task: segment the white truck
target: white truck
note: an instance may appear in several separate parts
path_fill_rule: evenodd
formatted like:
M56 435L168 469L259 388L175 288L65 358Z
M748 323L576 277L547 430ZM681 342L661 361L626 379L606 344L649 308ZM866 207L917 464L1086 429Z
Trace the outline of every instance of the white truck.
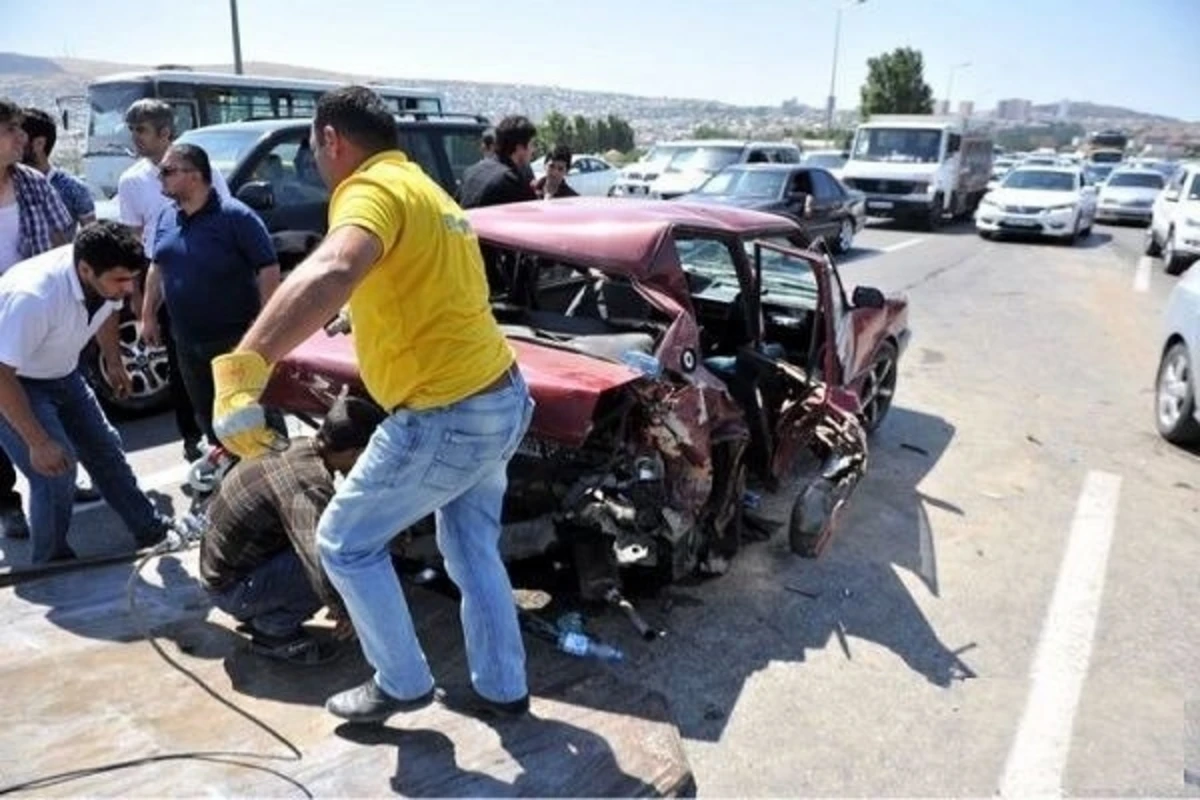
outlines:
M856 129L849 157L843 168L842 181L865 195L868 216L893 218L914 223L931 230L938 228L946 217L959 218L971 215L986 192L992 169L993 142L985 132L972 129L965 118L953 116L916 115L876 115Z

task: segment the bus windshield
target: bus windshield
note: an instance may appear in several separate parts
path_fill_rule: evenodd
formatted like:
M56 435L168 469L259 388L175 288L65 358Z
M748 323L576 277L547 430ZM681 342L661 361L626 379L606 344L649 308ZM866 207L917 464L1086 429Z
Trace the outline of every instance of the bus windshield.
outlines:
M126 109L137 100L151 96L150 82L139 83L113 83L92 85L88 91L89 108L88 139L87 150L89 154L125 154L131 145L130 136L124 120Z

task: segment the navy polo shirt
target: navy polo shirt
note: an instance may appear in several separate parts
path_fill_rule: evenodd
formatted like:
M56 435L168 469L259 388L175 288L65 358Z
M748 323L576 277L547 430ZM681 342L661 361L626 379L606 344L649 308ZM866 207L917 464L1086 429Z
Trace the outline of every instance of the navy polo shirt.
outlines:
M277 256L265 225L251 209L236 199L223 197L212 191L206 204L193 215L187 215L175 203L163 209L156 224L152 258L159 270L174 336L191 344L213 342L238 337L246 332L260 310L260 295L257 281L259 270L277 263Z

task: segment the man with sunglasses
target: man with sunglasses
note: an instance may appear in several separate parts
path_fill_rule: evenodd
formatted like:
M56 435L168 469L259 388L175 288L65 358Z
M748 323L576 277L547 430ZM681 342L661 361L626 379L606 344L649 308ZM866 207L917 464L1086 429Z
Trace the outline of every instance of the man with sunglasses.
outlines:
M159 178L158 167L176 135L173 110L170 105L159 99L142 99L133 103L126 111L125 121L130 133L132 146L139 159L122 174L119 180L117 197L119 204L121 222L129 226L141 237L145 251L149 257L153 252L152 234L160 214L171 205L171 199L165 195ZM178 359L169 315L164 304L156 321L161 341L167 352L172 404L175 412L177 429L184 441L184 459L192 463L204 455L201 445L203 436L180 375ZM213 174L213 188L223 197L229 197L230 193L221 172ZM135 313L139 313L143 305L138 293L133 299Z
M142 305L143 337L152 345L161 340L156 316L164 301L173 327L180 377L204 434L215 444L218 440L212 428L213 385L210 360L234 349L280 282L280 269L271 238L261 218L239 200L221 196L212 185L214 173L205 150L195 145L182 143L170 146L157 166L163 194L174 201L157 219L149 239L153 244Z

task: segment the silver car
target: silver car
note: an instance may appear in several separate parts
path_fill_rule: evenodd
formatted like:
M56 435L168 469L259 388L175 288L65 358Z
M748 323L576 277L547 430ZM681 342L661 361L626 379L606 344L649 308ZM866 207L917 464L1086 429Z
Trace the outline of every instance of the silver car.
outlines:
M1176 444L1189 445L1200 444L1200 415L1196 402L1198 383L1195 369L1200 360L1200 271L1192 270L1186 274L1173 290L1168 301L1165 320L1165 339L1157 375L1155 397L1155 418L1158 431L1166 440Z
M1122 168L1112 172L1099 190L1096 218L1097 222L1136 222L1146 225L1150 223L1154 201L1166 185L1162 172L1148 168Z

